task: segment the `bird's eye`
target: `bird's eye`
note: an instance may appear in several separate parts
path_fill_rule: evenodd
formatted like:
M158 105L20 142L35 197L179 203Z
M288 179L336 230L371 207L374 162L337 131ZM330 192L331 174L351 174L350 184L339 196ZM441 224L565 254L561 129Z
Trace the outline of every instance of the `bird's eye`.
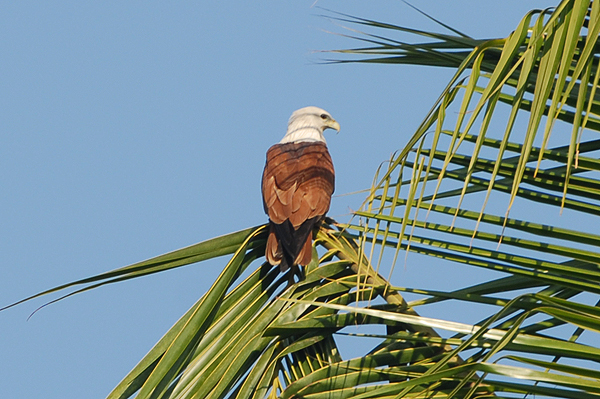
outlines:
M320 116L323 120L327 120L328 119L328 115L326 114L321 114Z

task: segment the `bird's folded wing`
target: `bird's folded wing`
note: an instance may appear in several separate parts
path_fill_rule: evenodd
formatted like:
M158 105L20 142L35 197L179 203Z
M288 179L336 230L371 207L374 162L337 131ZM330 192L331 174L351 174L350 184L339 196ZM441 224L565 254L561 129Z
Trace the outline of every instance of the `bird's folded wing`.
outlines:
M273 223L280 224L288 219L296 229L306 220L325 215L329 208L331 197L334 191L334 172L332 160L325 144L318 142L302 142L294 143L278 144L271 147L267 153L267 162L263 173L262 190L265 211Z

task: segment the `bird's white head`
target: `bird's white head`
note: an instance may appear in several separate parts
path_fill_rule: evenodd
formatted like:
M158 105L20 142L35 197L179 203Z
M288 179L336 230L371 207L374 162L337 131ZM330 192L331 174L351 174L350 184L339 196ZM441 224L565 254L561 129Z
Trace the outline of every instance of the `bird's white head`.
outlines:
M285 143L303 141L318 141L325 142L323 134L323 130L330 128L339 132L340 126L338 122L326 111L320 108L313 106L309 106L294 111L289 119L287 133L279 143Z

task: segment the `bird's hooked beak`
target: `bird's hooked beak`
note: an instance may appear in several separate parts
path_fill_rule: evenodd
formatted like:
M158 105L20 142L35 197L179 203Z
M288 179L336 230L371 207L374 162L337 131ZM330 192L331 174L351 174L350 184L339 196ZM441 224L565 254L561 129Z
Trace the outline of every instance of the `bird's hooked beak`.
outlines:
M340 125L337 121L333 119L329 119L325 125L326 126L325 129L330 128L336 130L339 134L340 129Z

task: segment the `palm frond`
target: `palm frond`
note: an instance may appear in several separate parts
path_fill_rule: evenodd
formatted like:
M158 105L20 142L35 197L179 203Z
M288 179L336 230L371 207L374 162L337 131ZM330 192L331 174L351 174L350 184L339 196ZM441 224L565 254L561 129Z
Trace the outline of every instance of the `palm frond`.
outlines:
M552 10L535 10L527 14L508 38L477 41L453 29L450 34L437 34L339 14L339 21L385 32L417 35L425 41L414 44L376 34L353 31L352 36L369 46L337 52L364 58L335 60L339 62L409 63L457 68L454 76L409 142L379 172L363 206L349 223L323 225L316 235L313 258L300 281L291 285L278 269L264 262L266 226L251 228L93 277L47 290L23 301L69 289L75 290L58 299L111 283L179 267L222 255L231 256L213 287L188 310L109 395L109 399L276 398L511 398L532 395L551 398L600 398L600 345L583 343L582 337L600 333L600 237L596 230L600 213L600 141L595 136L600 129L600 99L596 94L600 64L600 6L595 1L565 0ZM381 273L392 275L394 265L401 256L411 268L414 255L433 263L460 264L497 273L490 280L467 284L450 272L458 287L448 290L396 286ZM420 309L441 304L455 307L448 317L423 317ZM486 316L474 323L464 309L480 305L488 306ZM351 359L341 348L341 342L364 349L363 355ZM406 302L403 292L417 298Z

